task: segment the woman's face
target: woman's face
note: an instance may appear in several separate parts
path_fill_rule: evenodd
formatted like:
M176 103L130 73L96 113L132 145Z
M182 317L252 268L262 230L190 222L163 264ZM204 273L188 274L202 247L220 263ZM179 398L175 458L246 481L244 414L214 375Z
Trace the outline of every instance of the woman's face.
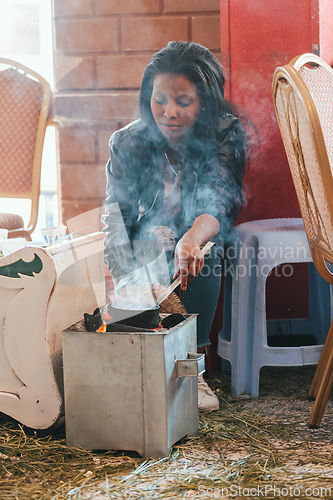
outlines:
M178 74L167 74L161 73L156 75L154 80L152 93L150 103L152 114L157 126L170 145L176 145L187 139L191 130L197 121L200 109L200 101L196 89L195 84L182 75Z

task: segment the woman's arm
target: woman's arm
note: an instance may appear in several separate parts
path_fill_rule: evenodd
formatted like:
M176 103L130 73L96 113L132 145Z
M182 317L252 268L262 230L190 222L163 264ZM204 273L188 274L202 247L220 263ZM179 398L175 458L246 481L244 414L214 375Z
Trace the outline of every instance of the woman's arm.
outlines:
M199 273L203 266L204 260L199 247L219 233L224 238L228 235L239 210L242 200L242 181L245 169L244 133L237 119L229 114L221 120L219 131L215 141L208 146L197 188L196 201L196 217L192 226L180 240L176 248L175 257L176 276L181 274L181 289L185 290L188 283Z
M181 289L184 291L187 287L187 283L191 281L193 277L199 274L204 264L204 258L200 250L201 245L207 242L219 232L220 225L217 219L211 215L207 214L202 214L195 219L192 226L183 236L179 241L175 250L175 271L174 280L180 273L181 281Z

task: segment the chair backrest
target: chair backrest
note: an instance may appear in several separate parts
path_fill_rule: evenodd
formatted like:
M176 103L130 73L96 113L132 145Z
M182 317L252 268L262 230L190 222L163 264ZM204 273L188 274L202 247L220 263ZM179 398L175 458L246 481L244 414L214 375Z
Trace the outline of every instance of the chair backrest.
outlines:
M52 107L52 91L47 81L38 74L19 63L8 59L0 58L0 197L9 198L23 198L31 200L31 212L27 230L31 233L37 223L40 189L41 163L45 133Z
M274 71L272 92L275 110L299 203L314 263L318 271L329 283L333 284L333 275L326 266L326 262L333 264L333 180L332 176L333 156L333 136L332 132L333 122L332 108L333 104L333 70L323 61L318 57L312 54L306 54L292 60L288 65L278 68Z

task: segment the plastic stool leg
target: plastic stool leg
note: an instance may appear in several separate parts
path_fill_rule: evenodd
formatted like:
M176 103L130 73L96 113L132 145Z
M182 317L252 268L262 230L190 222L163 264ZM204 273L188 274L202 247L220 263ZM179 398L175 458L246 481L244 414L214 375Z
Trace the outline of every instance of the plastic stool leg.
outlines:
M330 291L330 286L320 275L312 262L309 265L309 319L306 321L310 321L312 334L315 336L318 344L324 344L327 337L327 333L329 330L332 319L331 316Z
M254 322L253 345L252 372L251 389L251 397L259 397L260 368L266 363L263 362L265 354L265 348L267 344L267 329L266 306L266 288L267 274L263 272L265 268L258 266L258 275L256 280L255 315ZM269 268L269 264L265 266Z
M249 297L251 296L247 276L238 276L233 278L232 302L231 315L231 388L234 395L246 394L250 393L251 367L251 362L252 342L251 333L253 322L249 320L249 314L252 315L252 309L249 305Z
M251 236L242 243L241 253L237 263L237 275L233 279L238 282L233 291L233 302L232 325L232 335L236 342L234 345L234 358L236 361L233 366L232 379L232 384L234 395L247 394L251 394L251 384L253 368L253 361L252 357L253 349L254 323L255 307L256 303L257 265L258 239L254 236ZM237 308L234 306L237 301Z

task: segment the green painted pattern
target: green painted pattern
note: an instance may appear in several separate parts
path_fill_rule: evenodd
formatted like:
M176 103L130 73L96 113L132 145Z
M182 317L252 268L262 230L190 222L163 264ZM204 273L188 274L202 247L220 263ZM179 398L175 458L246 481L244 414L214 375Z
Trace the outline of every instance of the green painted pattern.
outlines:
M0 266L0 275L7 276L11 278L19 278L23 275L32 277L36 274L40 273L43 267L42 261L38 255L34 254L35 255L34 260L30 262L26 262L21 259L16 262L4 266Z

